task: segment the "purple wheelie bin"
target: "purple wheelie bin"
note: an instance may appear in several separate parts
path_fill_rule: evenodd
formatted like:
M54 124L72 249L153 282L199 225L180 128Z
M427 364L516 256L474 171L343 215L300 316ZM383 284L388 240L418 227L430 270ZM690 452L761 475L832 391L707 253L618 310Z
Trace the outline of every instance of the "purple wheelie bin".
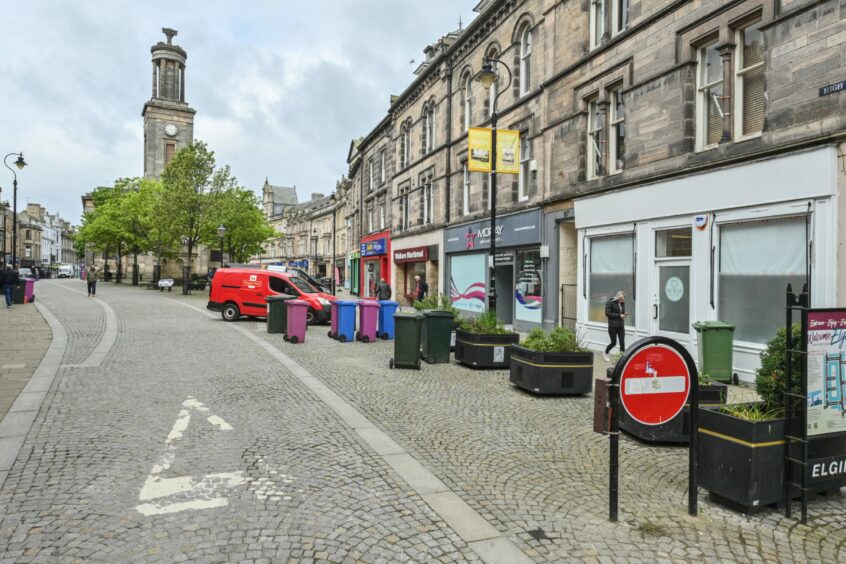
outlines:
M359 330L357 334L357 339L365 343L376 341L377 336L378 322L378 318L380 306L379 302L374 300L362 300L358 302L359 310Z
M330 314L331 320L330 329L327 335L331 338L336 339L338 338L338 326L339 312L338 301L336 300L330 303Z
M287 323L286 332L283 338L287 341L295 344L304 342L306 333L307 323L307 313L309 308L309 304L302 300L289 300L286 302L287 312Z
M34 300L34 292L35 280L30 278L29 278L24 281L24 303L32 303Z

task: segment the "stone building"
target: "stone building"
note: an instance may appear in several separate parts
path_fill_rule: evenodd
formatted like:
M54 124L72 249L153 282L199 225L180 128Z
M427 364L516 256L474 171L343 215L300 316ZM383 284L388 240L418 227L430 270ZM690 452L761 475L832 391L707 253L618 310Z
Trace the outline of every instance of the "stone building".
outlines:
M386 117L365 137L352 142L347 159L353 196L345 211L348 229L366 252L390 253L388 277L401 301L408 292L409 274L425 274L431 288L448 292L465 315L487 309L490 176L466 171L468 127L489 126L493 97L497 97L498 127L521 132L519 175L497 175L496 275L498 317L520 328L575 324L591 347L606 343L603 303L620 288L628 293L629 339L651 334L671 335L696 353L697 335L689 325L698 320L723 319L736 323L735 370L742 379L750 379L764 343L780 324L784 287L809 282L814 306L831 306L846 301L842 237L846 224L840 191L844 181L842 160L846 102L841 81L846 55L846 7L832 1L795 0L775 4L749 0L731 3L612 0L578 3L549 0L486 0L475 6L479 16L465 28L447 34L425 49L426 58L403 93L393 97ZM348 255L349 271L359 267L360 294L367 296L370 264L384 272L384 260ZM485 59L495 59L499 79L489 93L475 79ZM384 226L380 212L383 193L387 196ZM374 234L383 247L367 250Z

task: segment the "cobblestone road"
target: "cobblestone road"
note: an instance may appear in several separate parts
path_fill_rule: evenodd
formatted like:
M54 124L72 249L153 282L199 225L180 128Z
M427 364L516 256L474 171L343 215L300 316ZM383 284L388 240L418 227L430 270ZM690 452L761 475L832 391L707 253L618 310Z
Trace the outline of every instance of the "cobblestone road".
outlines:
M846 512L841 497L811 504L811 526L802 526L772 510L748 517L723 509L700 494L700 517L686 514L686 450L648 447L626 439L621 442L621 523L607 523L607 439L592 433L592 398L538 398L512 389L502 371L478 372L455 365L424 366L422 371L388 370L392 344L335 343L320 329L309 331L307 343L294 346L264 332L264 323L244 321L231 325L205 315L205 296L184 297L104 285L99 295L117 314L118 339L100 367L63 367L0 493L0 559L15 560L208 560L309 559L333 561L474 560L479 555L456 529L447 525L427 496L412 488L332 410L287 370L266 349L284 351L381 429L510 542L535 561L846 561ZM71 309L99 307L61 287L44 285L38 297L66 323L75 323ZM98 314L87 312L82 323L97 324L97 336L107 331ZM68 352L69 365L87 356L82 351Z

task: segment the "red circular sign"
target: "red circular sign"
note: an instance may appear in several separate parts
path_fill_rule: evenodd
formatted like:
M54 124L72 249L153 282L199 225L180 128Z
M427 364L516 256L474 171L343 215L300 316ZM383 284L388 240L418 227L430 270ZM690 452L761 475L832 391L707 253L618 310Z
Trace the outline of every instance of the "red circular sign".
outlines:
M625 364L620 379L620 397L624 408L634 420L647 425L659 425L672 419L680 413L687 401L690 390L690 373L686 362L680 353L667 345L659 344L651 344L637 351Z

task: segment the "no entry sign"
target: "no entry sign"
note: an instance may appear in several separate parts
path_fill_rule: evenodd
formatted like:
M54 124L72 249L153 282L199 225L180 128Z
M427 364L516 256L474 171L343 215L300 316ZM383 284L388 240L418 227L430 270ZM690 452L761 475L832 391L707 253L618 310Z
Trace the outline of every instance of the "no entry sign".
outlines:
M676 349L662 343L653 343L638 349L624 364L620 380L620 397L624 408L634 420L646 425L659 425L673 419L681 412L689 397L691 384L691 375L686 361Z

